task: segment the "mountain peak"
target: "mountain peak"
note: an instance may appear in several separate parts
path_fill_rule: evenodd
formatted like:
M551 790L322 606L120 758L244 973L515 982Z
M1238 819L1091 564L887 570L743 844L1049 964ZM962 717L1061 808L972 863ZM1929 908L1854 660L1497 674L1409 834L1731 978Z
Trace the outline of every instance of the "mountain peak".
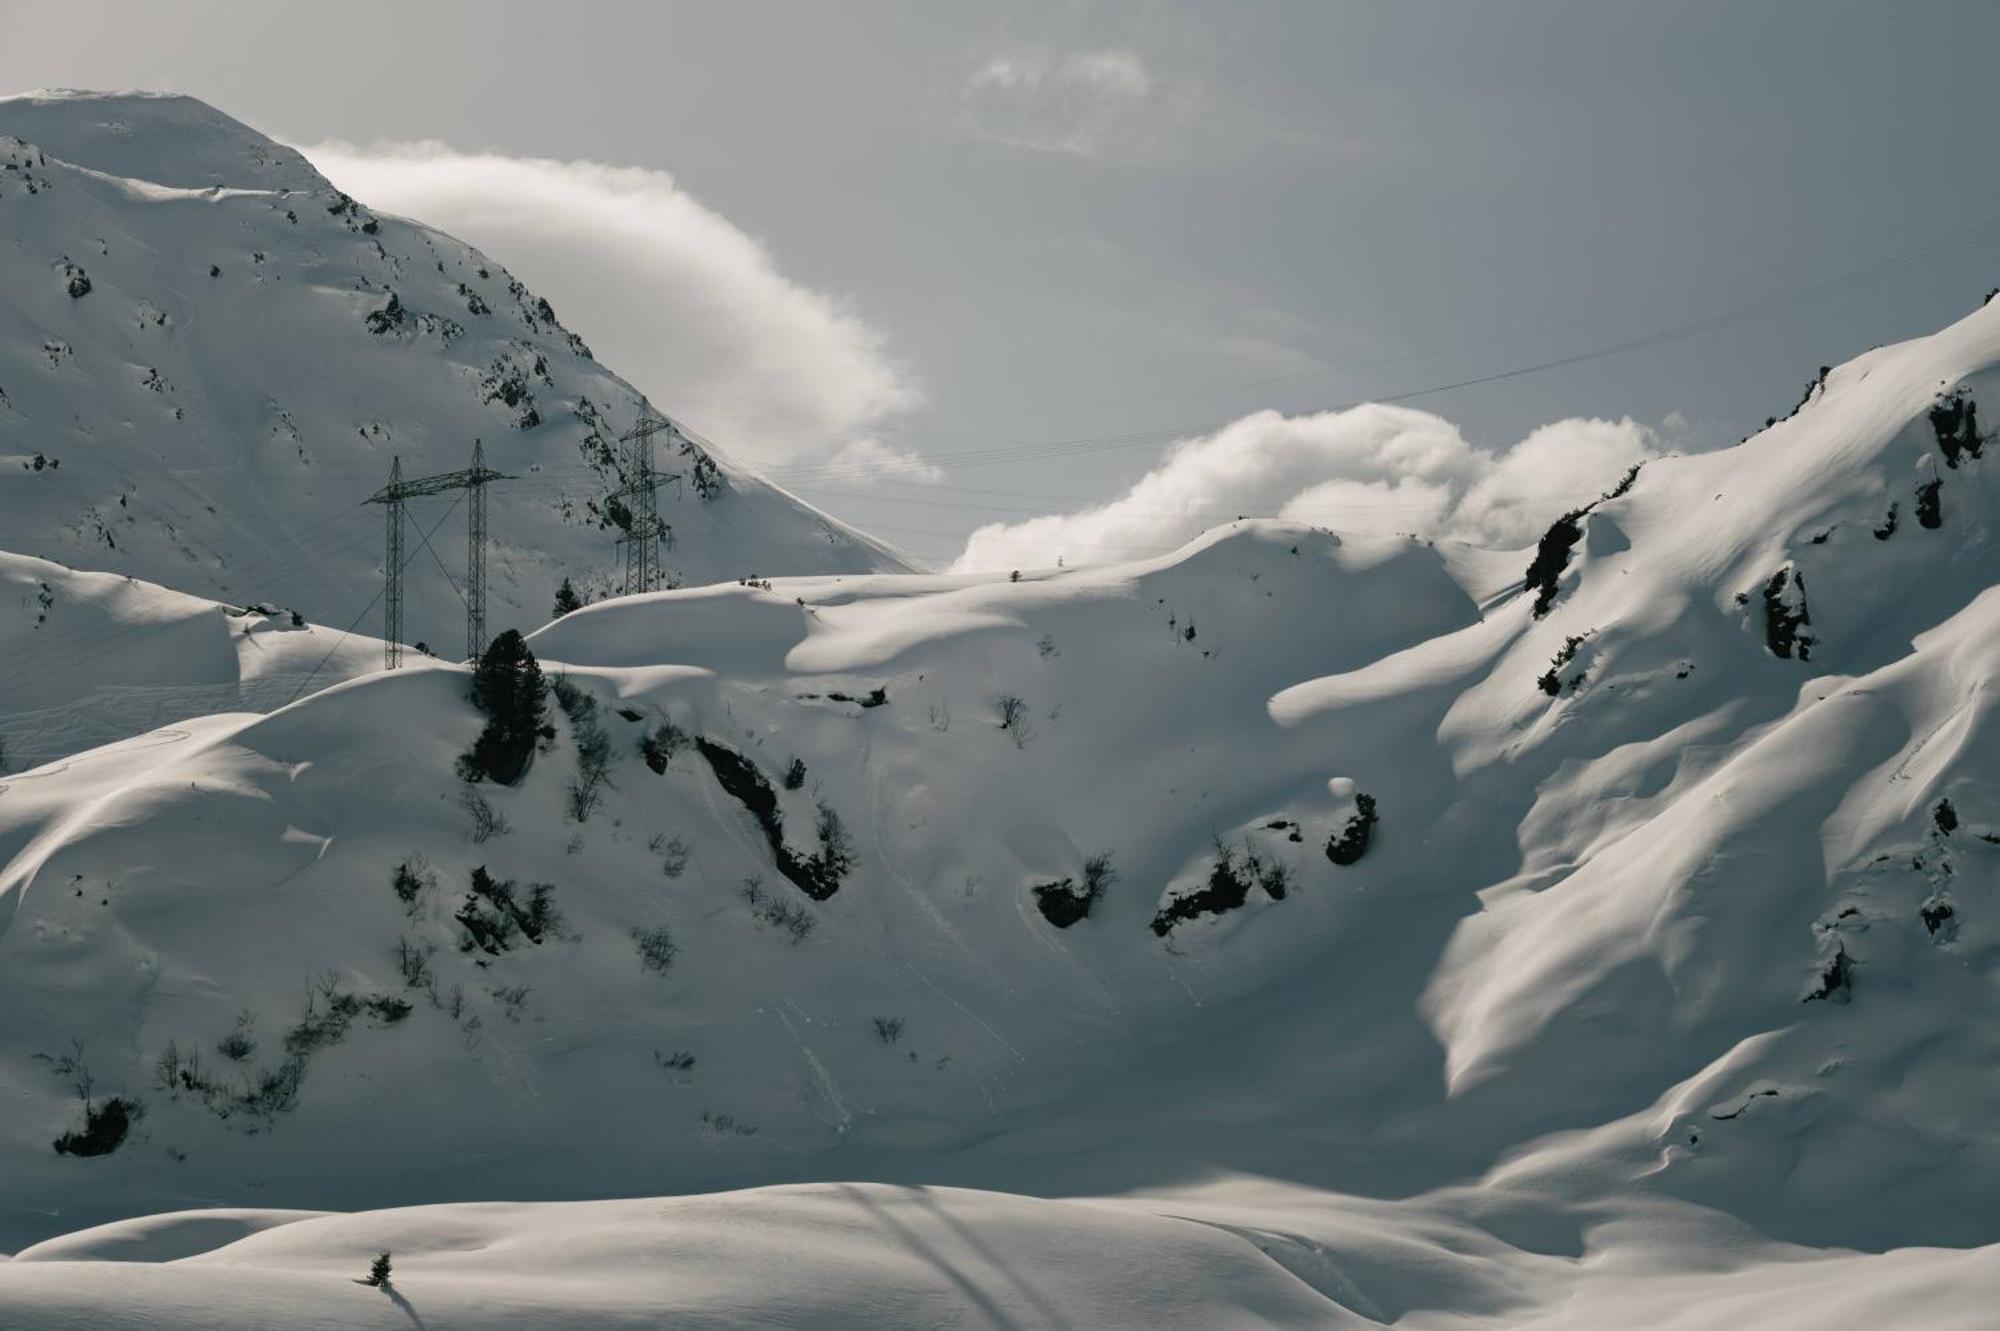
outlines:
M202 101L183 94L132 90L104 91L57 88L37 90L0 99L0 131L36 145L51 157L94 171L171 187L201 189L223 187L275 190L310 190L330 188L324 178L300 155Z

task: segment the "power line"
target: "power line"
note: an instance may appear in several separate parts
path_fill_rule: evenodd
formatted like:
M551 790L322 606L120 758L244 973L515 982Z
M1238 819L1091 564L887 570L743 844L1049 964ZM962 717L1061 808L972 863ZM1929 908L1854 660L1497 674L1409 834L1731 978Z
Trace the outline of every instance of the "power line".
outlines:
M28 643L0 658L0 672L6 673L9 681L0 687L0 695L12 693L102 653L106 649L129 638L165 630L185 621L168 620L156 622L142 621L102 625L97 633L78 628L56 642L60 643L53 655L43 654L51 639ZM263 576L272 580L294 573L316 561L329 562L325 552L302 549L292 557L264 569ZM157 585L150 592L142 593L133 608L145 607L177 597L202 601L197 595ZM51 668L27 675L14 674L13 666L31 660ZM352 547L362 538L357 533L335 548L335 554ZM358 508L341 515L343 519L359 515Z
M356 627L375 607L387 590L388 584L386 580L384 584L342 632L331 648L297 685L285 704L287 706L296 701L306 686L332 658ZM419 532L423 546L429 547L429 538L449 517L460 501L456 496L428 533ZM415 557L413 552L405 562L413 561Z

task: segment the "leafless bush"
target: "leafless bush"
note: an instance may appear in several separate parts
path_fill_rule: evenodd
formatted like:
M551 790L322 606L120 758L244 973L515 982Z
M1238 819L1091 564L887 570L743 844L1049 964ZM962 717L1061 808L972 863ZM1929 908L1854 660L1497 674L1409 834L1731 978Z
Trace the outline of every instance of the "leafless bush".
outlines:
M490 804L477 790L467 786L461 794L460 805L471 818L470 840L476 844L482 844L494 836L504 835L512 829L505 817Z
M531 988L525 984L492 988L491 995L502 1014L509 1022L518 1024Z
M647 970L663 975L668 972L679 949L672 936L671 931L664 926L656 926L651 928L634 928L631 932L642 966Z
M999 716L998 727L1011 738L1017 748L1024 748L1034 735L1034 730L1025 701L1016 694L1006 693L997 696L993 702Z
M761 877L752 876L744 880L739 893L750 906L754 918L789 935L791 943L796 946L812 935L817 926L817 918L806 906L775 897L763 889Z
M433 948L419 944L407 936L399 936L395 945L395 957L398 969L405 985L412 988L430 989L432 985L430 958Z
M232 1062L243 1062L256 1051L256 1041L251 1033L254 1026L254 1015L246 1008L237 1015L233 1029L218 1042L217 1051Z

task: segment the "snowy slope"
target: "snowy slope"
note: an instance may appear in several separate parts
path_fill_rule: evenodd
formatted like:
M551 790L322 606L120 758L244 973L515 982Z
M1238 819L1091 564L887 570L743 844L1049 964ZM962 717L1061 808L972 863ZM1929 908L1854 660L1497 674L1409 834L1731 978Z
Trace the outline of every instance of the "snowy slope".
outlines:
M80 572L47 561L0 553L0 677L10 681L0 697L0 744L5 744L0 773L41 766L83 750L160 730L174 722L222 713L270 711L312 688L322 688L382 666L382 643L364 633L324 629L281 605L232 606L195 597L124 576Z
M859 1184L821 1184L647 1201L458 1205L337 1216L300 1212L191 1212L110 1226L36 1247L0 1269L0 1297L20 1325L66 1331L120 1324L167 1328L265 1328L278 1307L287 1326L585 1328L618 1327L1066 1327L1080 1331L1173 1328L1519 1326L1555 1331L1751 1326L1773 1331L1877 1331L1885 1326L1974 1329L2000 1289L2000 1250L1832 1254L1747 1242L1734 1252L1701 1252L1689 1216L1665 1212L1594 1235L1589 1264L1524 1252L1458 1220L1262 1185L1222 1201L1214 1188L1146 1201L1038 1201L1001 1193ZM377 1291L358 1282L380 1251L392 1252L391 1288ZM1463 1311L1440 1312L1441 1295Z
M623 586L608 494L622 483L616 436L633 426L642 399L497 262L413 221L379 215L334 189L298 155L193 99L168 95L53 92L0 100L0 456L0 547L81 567L129 573L220 601L283 603L318 621L347 625L381 587L383 510L361 503L384 483L396 455L407 478L464 468L478 438L490 466L516 477L491 492L490 618L494 628L542 622L562 576L597 594ZM893 553L676 434L657 439L656 464L681 478L660 492L674 542L663 563L674 583L769 573L900 569ZM436 559L411 535L407 633L455 656L463 648L464 513L447 496L413 504L412 521L432 538Z
M283 1289L331 1325L393 1325L406 1311L350 1281L374 1247L408 1250L404 1297L477 1324L551 1325L563 1262L609 1266L602 1322L685 1308L693 1324L758 1325L823 1300L827 1324L881 1322L886 1298L1000 1324L1175 1322L1154 1305L1115 1301L1192 1270L1187 1324L1976 1326L1993 1293L2000 1124L1995 689L2000 643L1992 456L1964 407L2000 397L2000 306L1838 368L1794 416L1728 452L1658 461L1530 551L1494 553L1245 521L1149 562L1000 579L871 574L711 586L591 606L535 633L533 650L582 694L517 788L462 787L452 769L480 728L459 666L356 679L265 717L218 718L175 745L126 745L0 792L0 1150L7 1176L0 1242L22 1245L110 1219L215 1206L368 1212L277 1227L182 1266L0 1265L0 1305L70 1326L111 1307L172 1305L186 1323L228 1324ZM1010 1198L783 1190L615 1207L373 1212L399 1204L643 1196L831 1178L997 1190ZM473 946L475 869L512 884L525 924L503 948ZM87 1159L49 1149L117 1099L143 1105L114 1151ZM852 1263L811 1264L827 1207L875 1229ZM580 759L595 728L610 736L612 785L578 818ZM742 1237L682 1281L656 1271L715 1229ZM539 1291L503 1279L516 1248L562 1244ZM1103 854L1115 875L1082 912L1088 861ZM1037 1309L1002 1271L1060 1284Z

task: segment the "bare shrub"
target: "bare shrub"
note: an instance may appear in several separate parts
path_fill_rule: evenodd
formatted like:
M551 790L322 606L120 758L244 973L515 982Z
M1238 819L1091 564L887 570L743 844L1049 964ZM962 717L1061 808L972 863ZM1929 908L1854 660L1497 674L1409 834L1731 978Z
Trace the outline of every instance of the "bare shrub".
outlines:
M1034 736L1034 730L1025 701L1018 694L1006 693L997 696L993 702L999 717L998 728L1011 738L1017 748L1024 748Z
M512 829L505 817L490 804L477 790L467 785L461 795L460 804L471 819L469 838L474 844L482 844L495 836L504 835Z
M256 1050L257 1044L251 1032L254 1027L254 1015L246 1008L237 1015L233 1029L218 1042L217 1051L224 1057L233 1062L241 1062L249 1058Z
M393 890L408 912L414 915L419 909L422 893L437 886L437 877L422 854L413 854L397 865L392 882ZM487 805L489 816L492 810Z
M679 949L669 929L664 926L657 926L650 928L633 928L631 934L642 965L645 969L661 975L668 973Z

